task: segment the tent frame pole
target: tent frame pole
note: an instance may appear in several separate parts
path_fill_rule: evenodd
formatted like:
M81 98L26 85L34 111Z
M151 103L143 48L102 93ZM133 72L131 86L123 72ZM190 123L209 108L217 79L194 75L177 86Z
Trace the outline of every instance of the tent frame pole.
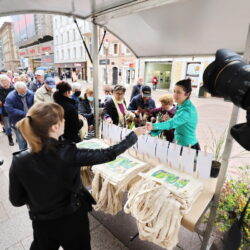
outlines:
M220 197L221 190L223 186L224 182L226 178L226 174L228 167L228 163L229 159L232 149L233 143L233 139L230 133L230 128L234 125L236 124L238 117L239 111L239 107L238 107L234 105L232 110L230 122L225 145L222 157L222 162L219 175L217 182L215 193L213 198L212 203L210 210L210 213L204 236L201 247L201 250L205 250L209 249L208 247L209 239L211 235L213 229L213 225L216 217L216 213L218 208ZM246 43L245 50L243 57L244 60L247 64L249 59L250 53L250 25L249 25Z
M95 19L93 19L93 81L94 99L94 107L95 133L95 137L98 138L99 138L99 123L100 125L99 116L99 94L98 81L99 83L98 76L98 27L96 23L95 24Z

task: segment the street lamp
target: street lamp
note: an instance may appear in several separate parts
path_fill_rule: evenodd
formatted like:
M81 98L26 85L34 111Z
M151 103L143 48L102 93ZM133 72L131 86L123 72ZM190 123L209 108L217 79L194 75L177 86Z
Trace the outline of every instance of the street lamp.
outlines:
M108 56L109 43L110 42L106 39L103 44L103 49L104 47L106 57L105 62L106 67L105 72L105 84L108 84L108 58L107 60Z

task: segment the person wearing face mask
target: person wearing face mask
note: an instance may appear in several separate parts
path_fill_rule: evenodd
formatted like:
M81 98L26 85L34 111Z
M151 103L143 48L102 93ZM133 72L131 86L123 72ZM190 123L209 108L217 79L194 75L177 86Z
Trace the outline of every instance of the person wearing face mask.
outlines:
M94 99L93 95L94 93L92 88L87 88L85 92L84 97L79 103L79 113L84 116L87 120L88 121L89 131L93 130L94 126Z
M79 134L79 130L81 129L83 125L83 121L82 116L78 114L75 108L75 102L74 100L70 98L72 88L71 88L70 84L64 81L60 81L56 86L56 90L53 96L55 102L62 106L64 110L65 127L63 137L63 139L69 142L74 142L76 143L81 141Z
M1 114L4 125L6 135L7 135L10 147L11 146L15 145L14 144L12 136L8 113L6 111L4 105L6 98L9 93L14 90L14 88L10 81L9 77L6 75L0 75L0 107L2 110L2 114Z
M105 85L104 84L103 89L105 96L104 102L101 104L101 107L104 107L105 103L110 99L112 98L113 93L113 89L111 85Z
M81 94L81 84L77 82L73 82L72 85L72 95L69 97L72 98L74 101L75 99L75 109L76 109L78 113L80 113L79 110L79 103L81 96L80 98Z
M55 80L51 77L47 77L43 86L38 89L35 93L34 100L35 103L40 102L47 102L49 103L54 101L53 98L53 90L55 90L56 86Z
M26 83L19 81L14 84L15 90L11 91L6 98L4 106L5 109L8 114L10 124L13 129L15 133L18 145L20 150L23 150L27 148L27 144L25 140L20 132L16 127L16 123L20 120L25 117L29 109L34 103L34 93L27 88Z
M177 82L174 89L174 93L173 97L177 104L176 114L173 118L161 123L147 123L147 127L148 131L152 131L152 135L156 135L162 130L166 130L175 129L174 135L174 139L179 145L184 146L191 146L192 149L200 150L200 147L196 137L196 129L198 121L198 116L197 111L195 107L190 100L192 88L190 79L185 79Z

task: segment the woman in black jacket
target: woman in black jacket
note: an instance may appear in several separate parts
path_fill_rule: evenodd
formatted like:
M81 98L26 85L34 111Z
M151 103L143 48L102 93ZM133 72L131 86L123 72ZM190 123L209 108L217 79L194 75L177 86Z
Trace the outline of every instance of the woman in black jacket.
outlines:
M57 91L55 92L53 97L56 103L57 103L63 107L64 111L65 125L65 129L63 134L63 138L68 141L71 142L78 142L81 140L78 134L83 125L83 121L79 115L78 114L75 108L75 100L74 100L70 98L71 92L71 86L66 82L62 81L56 85Z
M80 174L80 167L99 164L114 160L117 156L125 151L137 141L137 137L145 132L145 128L139 128L132 132L120 143L108 148L95 150L87 149L79 149L72 143L61 142L57 139L64 133L64 112L62 107L55 103L40 103L34 105L28 112L27 116L17 123L17 126L30 146L30 150L21 151L14 154L9 175L10 180L9 195L11 203L15 206L20 206L27 205L32 222L34 238L30 250L47 249L58 249L60 245L65 250L87 250L91 249L90 244L89 223L87 213L94 202L92 197L82 185Z

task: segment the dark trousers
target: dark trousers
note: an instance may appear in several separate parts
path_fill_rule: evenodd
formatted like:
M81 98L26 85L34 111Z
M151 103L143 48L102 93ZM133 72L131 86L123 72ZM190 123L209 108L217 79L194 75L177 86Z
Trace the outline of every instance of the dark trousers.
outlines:
M198 150L196 151L201 150L200 147L199 143L197 143L192 146L190 147L193 149Z
M31 245L30 250L58 250L61 245L64 250L91 250L90 241L90 235L89 226L88 213L82 208L73 214L68 215L58 219L45 221L32 221L33 229L33 233L34 239Z

